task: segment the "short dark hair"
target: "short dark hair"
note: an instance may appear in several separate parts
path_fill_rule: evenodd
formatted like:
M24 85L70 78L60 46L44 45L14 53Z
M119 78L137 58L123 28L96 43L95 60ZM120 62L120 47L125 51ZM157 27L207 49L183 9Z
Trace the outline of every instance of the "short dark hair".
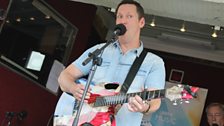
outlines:
M222 111L223 115L224 113L224 105L220 103L213 103L209 104L206 108L206 113L208 113L208 109L212 107L219 107Z
M140 20L143 16L144 18L145 13L144 15L144 10L142 6L141 7L140 3L137 2L132 0L123 0L123 1L119 3L116 9L115 13L117 16L117 12L120 6L126 4L131 4L136 6L137 12Z

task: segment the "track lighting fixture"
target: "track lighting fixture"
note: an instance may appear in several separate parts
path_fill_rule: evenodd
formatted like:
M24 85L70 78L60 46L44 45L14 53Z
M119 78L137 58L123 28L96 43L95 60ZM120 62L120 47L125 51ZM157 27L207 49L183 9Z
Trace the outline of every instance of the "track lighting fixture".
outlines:
M218 37L217 32L218 30L219 32L221 27L219 26L214 26L213 29L214 30L211 36L215 38Z

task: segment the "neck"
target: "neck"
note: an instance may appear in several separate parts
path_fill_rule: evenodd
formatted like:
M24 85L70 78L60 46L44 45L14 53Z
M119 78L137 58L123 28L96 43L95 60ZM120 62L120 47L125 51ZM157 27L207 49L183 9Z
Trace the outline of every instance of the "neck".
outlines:
M131 97L134 97L136 95L140 96L143 100L150 100L160 98L164 98L166 95L166 90L164 89L160 90L149 91L145 90L142 92L131 93L125 94L122 93L117 95L111 96L100 96L96 98L94 105L96 107L100 106L113 105L117 104L128 103L128 99Z
M130 50L135 49L140 47L140 41L137 41L133 42L135 41L131 42L122 42L121 40L120 45L121 49L123 53L124 54Z

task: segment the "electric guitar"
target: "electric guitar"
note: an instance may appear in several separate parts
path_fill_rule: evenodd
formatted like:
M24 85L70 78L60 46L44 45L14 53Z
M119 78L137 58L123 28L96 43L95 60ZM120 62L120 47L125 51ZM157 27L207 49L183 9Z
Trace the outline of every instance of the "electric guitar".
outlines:
M186 99L188 100L193 98L196 97L196 93L199 88L195 87L187 86L179 87L181 86L174 86L170 88L166 89L149 91L144 90L143 92L130 93L126 94L120 94L116 92L114 91L116 90L105 89L105 87L111 87L106 84L105 85L95 86L92 87L92 93L88 102L83 104L81 112L79 118L78 122L78 126L80 126L86 122L87 122L94 126L115 126L116 124L115 120L111 118L114 114L114 111L115 105L124 103L128 103L128 98L136 96L134 95L138 95L144 100L149 100L159 98L167 98L171 101L181 100ZM61 96L57 104L56 109L54 114L54 118L53 125L56 126L72 126L75 117L78 109L78 102L73 96L69 94L64 92Z

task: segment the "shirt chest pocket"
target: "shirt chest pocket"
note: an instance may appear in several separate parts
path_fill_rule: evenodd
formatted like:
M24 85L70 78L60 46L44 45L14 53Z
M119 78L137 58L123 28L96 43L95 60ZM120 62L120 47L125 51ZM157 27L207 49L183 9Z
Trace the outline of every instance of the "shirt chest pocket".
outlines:
M96 82L100 82L104 80L105 77L111 63L106 61L102 62L102 63L99 67L98 65L95 73L94 78L94 79Z

